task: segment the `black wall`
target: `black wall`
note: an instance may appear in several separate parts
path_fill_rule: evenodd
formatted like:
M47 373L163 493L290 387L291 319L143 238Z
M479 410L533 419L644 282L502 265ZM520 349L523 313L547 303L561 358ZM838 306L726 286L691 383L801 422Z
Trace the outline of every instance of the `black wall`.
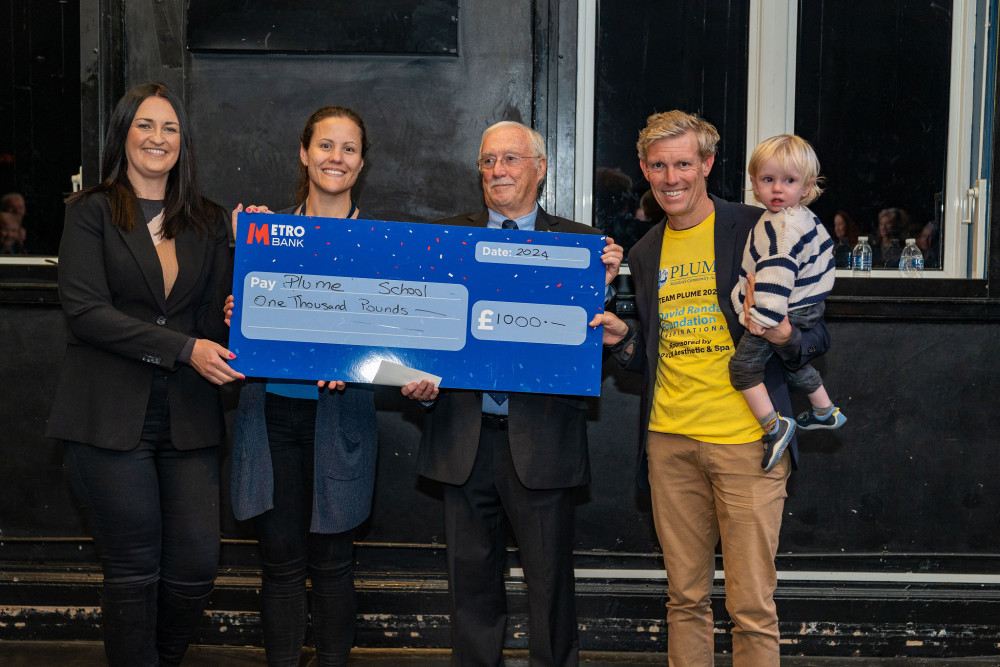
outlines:
M532 121L533 101L535 6L530 2L463 4L458 13L458 53L429 56L379 54L316 55L251 53L221 54L192 53L185 49L185 2L138 0L124 7L124 28L115 23L104 27L104 32L119 32L127 44L126 67L116 84L122 91L142 81L161 80L184 94L195 136L200 168L208 195L229 208L240 202L268 204L272 209L289 205L298 165L299 136L308 117L318 107L333 105L353 107L364 118L372 146L356 196L365 215L390 220L430 220L482 207L475 164L481 131L498 120ZM97 145L84 151L96 155Z
M839 285L827 311L835 347L817 366L849 420L841 431L801 436L802 468L791 477L778 563L782 576L777 597L787 651L808 654L946 656L996 654L1000 630L1000 586L988 577L1000 571L1000 466L993 429L1000 308L988 298L914 298L904 295L873 298L848 280ZM195 132L206 189L225 206L250 202L286 204L296 165L297 133L313 108L335 102L359 109L374 141L359 201L368 215L422 221L478 207L480 200L474 164L481 129L501 118L520 119L545 129L552 157L546 201L554 211L573 199L565 188L573 107L575 2L463 3L460 8L458 56L192 54L183 49L184 2L143 0L121 5L84 0L82 50L118 34L121 58L83 62L83 118L100 119L109 90L156 78L184 91ZM0 448L0 638L97 638L99 569L79 514L64 482L59 443L43 438L44 425L65 342L64 322L52 284L20 285L0 274ZM610 366L588 417L594 482L578 493L577 552L578 586L583 648L664 651L665 585L647 497L633 481L638 442L638 378ZM359 535L357 572L362 601L358 645L423 647L448 645L440 491L414 474L421 413L391 388L378 389L380 444L374 510ZM260 643L253 529L226 515L219 585L201 641L236 644ZM516 573L508 581L512 600L509 645L525 647L523 585ZM719 630L728 627L719 589L713 599ZM83 153L96 161L95 133L83 134ZM839 572L838 579L803 573ZM940 295L956 290L938 284ZM719 634L720 651L730 644ZM228 508L228 487L220 500Z
M995 409L993 352L1000 343L995 317L992 322L945 323L832 321L835 349L820 366L832 394L850 419L836 434L807 434L801 439L802 467L790 478L778 567L794 579L780 583L777 596L783 631L803 653L940 656L994 654L997 633L998 591L995 583L975 584L967 575L991 575L997 572L998 465L995 436L985 416ZM0 419L5 462L0 468L0 617L2 638L97 638L98 566L85 530L63 478L59 444L42 436L64 343L63 317L57 305L0 304L0 337L9 343L0 350ZM643 629L663 623L665 586L647 497L633 482L638 433L638 377L607 368L601 399L593 404L588 420L594 481L578 494L577 568L606 570L608 574L578 580L584 649L663 650L663 635ZM377 393L380 445L374 509L360 533L357 564L362 615L359 646L447 646L446 583L439 490L413 473L421 413L387 387ZM251 525L235 521L226 511L220 584L201 641L235 644L260 643L255 588L258 584ZM526 615L520 578L510 578L511 608L510 646L522 646ZM825 583L796 571L845 573L849 580ZM619 570L645 570L652 576L636 581ZM718 627L726 628L726 614L716 593ZM221 503L228 508L228 489L223 486ZM728 638L720 636L719 650L728 648ZM968 582L948 583L958 573ZM225 465L229 449L219 451Z

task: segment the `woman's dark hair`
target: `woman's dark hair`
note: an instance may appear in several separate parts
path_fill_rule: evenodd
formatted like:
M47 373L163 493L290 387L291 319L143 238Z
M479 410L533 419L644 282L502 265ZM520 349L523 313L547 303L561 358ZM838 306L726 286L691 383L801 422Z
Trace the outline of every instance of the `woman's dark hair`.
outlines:
M327 106L317 110L308 119L300 137L301 146L308 151L315 128L318 123L328 118L347 118L357 125L361 133L361 157L364 158L370 146L364 122L359 114L353 110L345 107L335 106ZM305 200L309 191L309 179L307 167L299 161L299 169L292 204L298 204Z
M135 211L138 203L135 191L128 178L126 143L133 120L141 104L149 97L156 96L164 98L172 107L178 118L180 130L180 148L177 162L168 174L164 205L163 238L170 239L186 228L191 227L201 234L215 229L220 219L225 219L225 212L221 207L202 196L198 181L191 129L181 100L162 83L146 83L131 88L118 102L111 116L101 158L101 182L66 198L68 203L98 192L107 192L113 224L128 232L135 226Z
M859 235L861 234L860 228L852 216L848 211L841 209L836 212L834 217L839 216L842 218L847 236L851 245L855 244ZM835 224L833 236L836 236L835 231Z

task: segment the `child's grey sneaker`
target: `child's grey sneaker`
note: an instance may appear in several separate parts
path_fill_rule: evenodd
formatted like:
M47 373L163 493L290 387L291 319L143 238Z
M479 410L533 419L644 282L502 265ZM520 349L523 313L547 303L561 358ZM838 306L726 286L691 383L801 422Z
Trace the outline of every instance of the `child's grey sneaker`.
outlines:
M796 423L784 417L778 415L778 428L774 433L766 434L761 438L764 445L764 455L761 465L765 472L770 472L781 459L793 436L796 428Z
M824 419L818 419L811 409L802 413L796 419L798 427L804 430L833 429L840 428L846 421L846 417L840 412L839 408L834 408L831 414Z

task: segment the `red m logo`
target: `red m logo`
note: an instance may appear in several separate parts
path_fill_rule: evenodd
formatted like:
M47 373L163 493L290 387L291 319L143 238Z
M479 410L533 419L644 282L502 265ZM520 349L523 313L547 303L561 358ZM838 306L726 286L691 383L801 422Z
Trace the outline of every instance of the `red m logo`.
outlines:
M250 244L254 242L262 243L269 246L268 224L261 224L258 228L254 223L250 223L248 236L246 243Z

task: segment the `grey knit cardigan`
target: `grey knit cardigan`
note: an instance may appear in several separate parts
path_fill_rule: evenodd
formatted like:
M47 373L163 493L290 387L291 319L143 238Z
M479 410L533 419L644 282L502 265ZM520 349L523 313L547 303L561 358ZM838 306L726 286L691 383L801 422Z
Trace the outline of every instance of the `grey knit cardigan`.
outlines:
M354 528L367 518L371 510L377 448L377 424L374 405L374 392L370 386L350 386L339 392L322 392L318 399L315 434L315 462L313 504L310 532L323 533L338 533ZM232 460L232 503L235 517L243 521L273 508L273 473L264 412L266 381L261 379L247 381L241 390L236 416Z

